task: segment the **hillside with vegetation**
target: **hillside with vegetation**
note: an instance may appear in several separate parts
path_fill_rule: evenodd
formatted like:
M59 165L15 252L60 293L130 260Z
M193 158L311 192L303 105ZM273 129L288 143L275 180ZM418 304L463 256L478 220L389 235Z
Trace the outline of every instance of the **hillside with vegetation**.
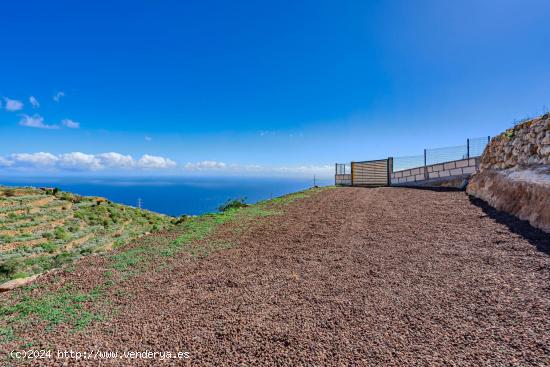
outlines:
M144 234L168 228L175 222L174 218L152 212L114 203L99 197L87 197L60 191L55 188L17 188L0 186L0 283L13 279L24 278L60 267L84 255L116 248Z

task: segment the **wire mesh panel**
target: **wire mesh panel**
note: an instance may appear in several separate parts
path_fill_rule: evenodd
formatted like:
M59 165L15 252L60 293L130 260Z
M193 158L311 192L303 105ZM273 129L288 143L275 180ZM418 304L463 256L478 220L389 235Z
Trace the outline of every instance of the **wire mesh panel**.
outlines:
M349 167L345 164L338 164L337 162L335 169L336 167L336 171L335 174L338 175L350 174L351 172Z
M378 160L361 162L351 162L351 170L352 186L359 186L372 187L381 186L386 186L389 184L388 179L389 176L388 171L388 162L387 158L382 160Z
M393 172L401 171L422 166L424 165L424 155L417 155L419 156L397 157L393 157Z
M460 145L462 146L446 147L444 148L426 149L426 165L441 163L469 158L468 157L467 145Z
M469 141L469 157L475 157L480 156L482 155L485 148L489 141L489 137L483 137L479 138L470 138Z

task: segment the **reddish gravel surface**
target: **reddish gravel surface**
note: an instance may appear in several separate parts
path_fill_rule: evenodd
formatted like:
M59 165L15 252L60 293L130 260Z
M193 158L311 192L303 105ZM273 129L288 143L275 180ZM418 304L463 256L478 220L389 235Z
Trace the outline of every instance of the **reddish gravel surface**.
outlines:
M469 200L465 193L395 188L364 189L358 188L339 188L322 192L312 197L298 200L288 206L284 215L263 218L243 232L226 225L215 234L215 238L238 243L235 248L220 251L199 260L184 256L174 259L165 271L151 271L132 278L122 291L112 292L110 302L119 310L104 321L95 323L82 332L68 333L60 327L49 333L38 330L28 331L32 339L45 341L54 349L90 350L185 351L190 353L189 360L103 360L102 365L280 365L474 365L550 366L550 236L506 215ZM93 283L94 268L101 268L101 257L87 259L78 265L90 269L65 276ZM98 365L97 361L80 361L79 365Z

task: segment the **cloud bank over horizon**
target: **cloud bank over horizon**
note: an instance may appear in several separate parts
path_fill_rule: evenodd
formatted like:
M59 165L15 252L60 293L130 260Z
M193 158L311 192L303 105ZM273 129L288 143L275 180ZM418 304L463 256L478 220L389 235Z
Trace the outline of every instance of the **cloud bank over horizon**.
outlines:
M7 172L28 173L36 174L41 173L94 173L101 172L126 173L155 172L201 174L207 173L214 174L246 175L277 176L283 175L288 176L306 176L317 175L321 177L330 177L333 172L333 165L273 166L231 164L219 161L207 160L196 162L179 163L166 157L144 154L139 158L115 152L111 152L95 154L88 154L81 152L73 152L58 154L54 154L47 152L37 152L33 153L14 153L0 157L0 174Z

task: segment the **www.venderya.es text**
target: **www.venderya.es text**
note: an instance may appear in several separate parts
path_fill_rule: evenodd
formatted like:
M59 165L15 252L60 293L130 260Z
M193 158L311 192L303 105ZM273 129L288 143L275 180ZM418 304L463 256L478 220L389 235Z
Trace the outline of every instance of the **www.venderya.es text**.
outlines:
M153 351L149 350L139 351L123 351L93 350L82 351L74 350L59 350L55 351L49 350L14 350L10 352L10 357L13 359L48 359L52 358L70 360L91 360L114 359L149 359L154 360L183 359L187 359L191 358L191 354L189 352L173 351Z

